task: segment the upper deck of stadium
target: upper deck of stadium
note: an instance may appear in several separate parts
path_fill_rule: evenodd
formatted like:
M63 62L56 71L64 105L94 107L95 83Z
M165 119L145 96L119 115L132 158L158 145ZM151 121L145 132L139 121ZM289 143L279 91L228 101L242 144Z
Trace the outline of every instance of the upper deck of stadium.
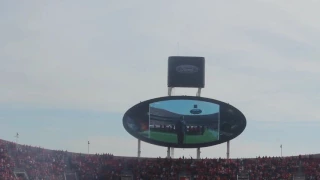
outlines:
M13 143L8 141L0 140L0 177L5 180L10 180L17 179L21 180L26 179L70 180L111 179L149 179L160 180L164 179L169 180L185 180L189 179L198 180L208 180L217 179L224 180L241 178L244 179L304 179L320 179L320 154L308 155L300 155L289 157L269 157L265 156L261 157L245 159L202 159L198 160L182 157L177 159L157 158L143 158L114 156L111 154L87 154L75 153L64 151L46 149Z

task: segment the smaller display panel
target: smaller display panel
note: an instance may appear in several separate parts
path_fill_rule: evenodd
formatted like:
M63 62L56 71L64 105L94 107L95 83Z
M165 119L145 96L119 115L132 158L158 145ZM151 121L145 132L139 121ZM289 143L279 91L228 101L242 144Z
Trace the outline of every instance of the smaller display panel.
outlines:
M203 57L192 57L176 56L172 56L168 58L168 87L195 87L204 88L205 84L205 58Z
M125 114L123 118L123 124L126 130L133 136L146 142L162 146L181 148L189 148L204 147L222 143L232 139L242 133L246 125L246 120L243 114L237 109L230 105L223 102L207 98L186 96L170 96L160 98L152 99L138 104L129 109Z

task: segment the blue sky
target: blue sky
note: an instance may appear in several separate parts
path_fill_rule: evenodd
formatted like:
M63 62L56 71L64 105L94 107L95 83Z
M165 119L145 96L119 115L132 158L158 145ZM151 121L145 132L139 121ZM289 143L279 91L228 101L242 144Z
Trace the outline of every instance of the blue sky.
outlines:
M196 105L199 107L196 107L202 111L201 115L213 114L219 112L219 105L213 103L195 100L168 100L164 101L156 102L149 105L152 107L159 108L167 110L171 112L172 112L184 115L194 115L189 111L192 109L194 109L194 105Z
M319 153L320 146L317 142L319 137L320 117L319 113L320 101L320 63L319 38L320 22L314 17L319 17L320 1L282 0L267 0L220 1L216 0L193 1L185 0L155 2L146 0L130 1L114 0L89 2L81 0L58 1L41 1L31 0L26 3L4 0L0 4L0 139L15 141L15 133L20 132L19 143L55 149L65 149L76 152L87 152L87 140L91 142L90 152L109 152L117 155L136 156L137 140L130 136L122 126L122 116L127 109L141 101L167 95L167 58L172 55L201 56L206 58L206 86L202 92L202 96L227 102L241 110L249 120L246 130L236 139L231 142L231 157L254 157L258 155L280 156L280 144L283 144L283 155ZM216 146L202 149L202 157L226 157L226 144ZM142 156L166 156L166 148L164 148L142 143ZM175 149L175 156L196 156L196 150ZM196 89L174 89L174 95L195 95Z

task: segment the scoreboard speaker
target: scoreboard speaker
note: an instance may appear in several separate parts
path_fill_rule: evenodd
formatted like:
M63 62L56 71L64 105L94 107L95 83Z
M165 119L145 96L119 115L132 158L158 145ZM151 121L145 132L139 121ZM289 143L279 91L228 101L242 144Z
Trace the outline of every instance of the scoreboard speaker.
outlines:
M196 57L176 56L172 56L168 58L168 87L183 87L200 88L204 88L205 86L205 58L203 57Z

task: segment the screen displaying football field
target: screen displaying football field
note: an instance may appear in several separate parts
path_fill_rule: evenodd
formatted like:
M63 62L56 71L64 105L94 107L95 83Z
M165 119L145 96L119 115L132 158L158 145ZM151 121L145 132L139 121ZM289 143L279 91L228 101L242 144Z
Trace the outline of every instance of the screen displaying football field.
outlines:
M140 133L144 136L156 141L159 141L167 143L190 144L207 143L219 140L219 125L220 127L219 105L214 103L195 100L167 100L169 101L164 101L153 103L149 105L149 129L146 131Z

